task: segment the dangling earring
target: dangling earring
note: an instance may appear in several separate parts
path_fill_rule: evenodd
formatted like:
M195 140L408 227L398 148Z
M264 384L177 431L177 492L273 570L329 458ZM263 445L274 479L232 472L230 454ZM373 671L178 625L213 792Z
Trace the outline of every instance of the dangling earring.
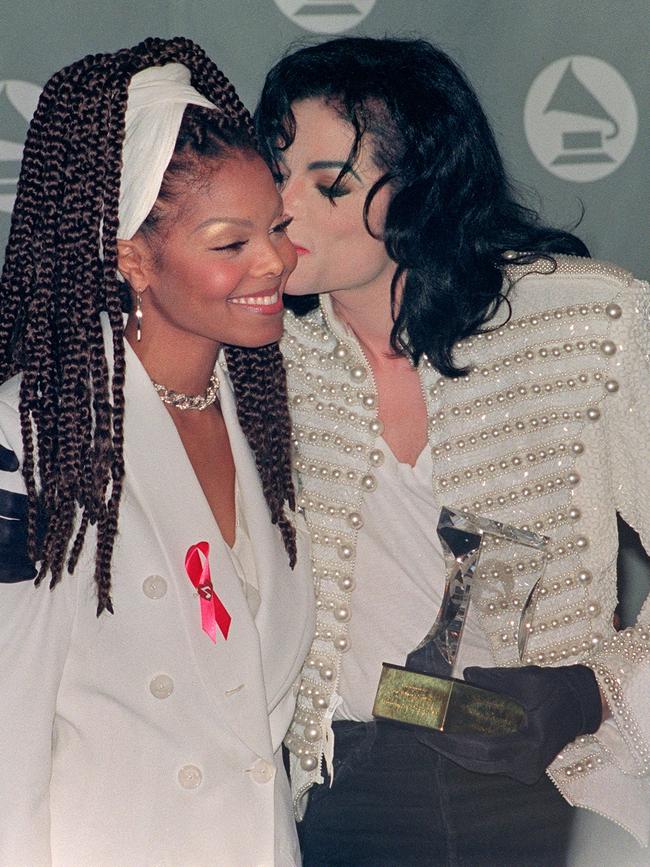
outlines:
M140 342L142 337L142 322L143 318L142 301L142 292L136 292L136 307L135 311L136 325L136 338L137 342Z

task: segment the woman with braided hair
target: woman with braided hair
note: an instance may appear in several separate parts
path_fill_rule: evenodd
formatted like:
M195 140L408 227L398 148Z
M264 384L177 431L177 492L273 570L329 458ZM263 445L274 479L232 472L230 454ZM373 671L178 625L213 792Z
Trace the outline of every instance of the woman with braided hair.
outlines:
M282 292L296 259L272 176L256 152L250 118L226 78L197 46L182 38L166 41L149 39L129 50L83 58L48 81L29 130L0 292L0 681L3 687L0 715L0 865L294 864L299 862L287 783L277 752L294 708L293 686L312 631L312 594L299 549L305 536L286 511L293 508L285 379L277 344L282 329Z

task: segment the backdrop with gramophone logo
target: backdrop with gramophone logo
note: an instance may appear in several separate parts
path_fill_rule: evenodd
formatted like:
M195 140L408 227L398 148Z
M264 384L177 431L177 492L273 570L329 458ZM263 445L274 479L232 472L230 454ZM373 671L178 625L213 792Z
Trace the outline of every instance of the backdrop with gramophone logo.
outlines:
M615 261L646 278L650 274L648 235L650 191L649 121L650 23L647 0L419 0L110 0L2 0L0 67L0 251L5 247L26 127L44 82L55 70L87 53L113 50L151 35L186 35L201 43L236 85L245 102L253 109L266 70L292 44L344 34L424 36L440 45L460 63L476 87L494 127L509 170L527 200L555 224L571 227L585 210L578 231L596 257ZM625 556L626 574L634 576L626 597L630 617L649 587L638 557L630 548Z

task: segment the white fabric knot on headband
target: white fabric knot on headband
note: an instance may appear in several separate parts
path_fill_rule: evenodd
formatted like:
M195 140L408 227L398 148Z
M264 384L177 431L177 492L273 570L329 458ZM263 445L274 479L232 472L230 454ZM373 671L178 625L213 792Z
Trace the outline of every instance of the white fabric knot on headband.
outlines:
M119 205L119 219L118 238L127 240L132 238L149 214L158 196L164 174L172 156L186 105L191 104L211 109L216 107L191 86L190 71L178 62L158 67L151 67L135 74L130 81L125 122L125 136L122 152L122 166Z

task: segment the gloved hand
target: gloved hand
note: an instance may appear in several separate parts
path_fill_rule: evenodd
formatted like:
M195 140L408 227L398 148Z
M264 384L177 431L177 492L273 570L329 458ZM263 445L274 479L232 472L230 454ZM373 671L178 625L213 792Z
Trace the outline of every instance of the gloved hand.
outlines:
M450 734L444 732L417 730L416 738L468 770L480 773L502 774L526 784L533 784L539 780L548 766L563 748L582 734L591 734L599 728L602 720L602 702L598 685L592 670L584 665L577 664L552 668L532 666L518 668L493 668L471 667L465 669L464 674L467 683L506 695L519 702L526 711L526 718L518 731L508 735Z
M0 480L0 583L11 583L34 579L37 573L32 562L27 554L27 499L26 495L2 489ZM16 472L19 468L19 462L14 452L0 445L0 471L10 473Z

